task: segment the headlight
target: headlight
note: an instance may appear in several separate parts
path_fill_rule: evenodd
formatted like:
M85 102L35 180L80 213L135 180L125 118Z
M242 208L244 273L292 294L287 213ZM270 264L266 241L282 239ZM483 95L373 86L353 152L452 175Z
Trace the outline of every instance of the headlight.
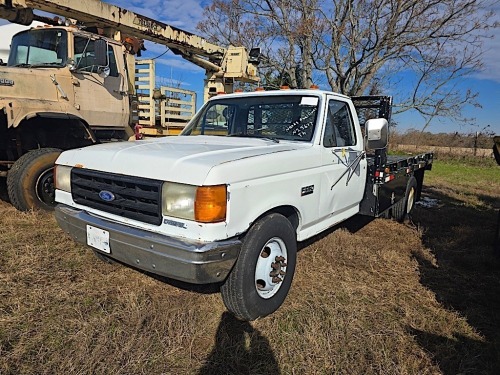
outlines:
M62 190L67 192L71 192L71 177L70 179L72 167L64 166L60 165L56 165L54 171L55 179L55 183L56 189Z
M208 186L203 186L199 187L190 185L167 182L164 182L162 190L162 207L163 215L186 219L206 223L210 223L224 221L226 217L227 195L227 190L226 185Z
M194 220L194 203L196 195L196 186L168 182L164 182L162 190L162 210L164 215L191 220Z

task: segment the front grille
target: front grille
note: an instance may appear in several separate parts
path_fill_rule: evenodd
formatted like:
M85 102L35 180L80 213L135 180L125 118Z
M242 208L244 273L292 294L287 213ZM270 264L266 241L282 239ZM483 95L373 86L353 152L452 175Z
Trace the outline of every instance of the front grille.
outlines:
M73 200L77 203L106 212L147 223L157 225L162 223L161 201L162 181L155 180L102 172L77 168L73 168L71 174L71 188ZM113 193L114 200L106 201L100 198L100 194L103 191Z

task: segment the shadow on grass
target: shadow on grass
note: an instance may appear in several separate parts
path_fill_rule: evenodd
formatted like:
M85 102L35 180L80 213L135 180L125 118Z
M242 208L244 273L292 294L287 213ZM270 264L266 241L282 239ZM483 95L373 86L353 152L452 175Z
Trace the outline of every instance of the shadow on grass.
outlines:
M280 371L278 364L268 341L259 331L252 327L250 323L238 320L230 312L223 312L221 319L215 335L215 345L205 362L204 366L199 370L198 375L241 374L269 374L278 375Z
M375 218L358 214L312 237L304 241L298 243L298 252L318 241L324 238L330 236L334 232L339 229L344 228L351 233L356 233L375 219Z
M445 374L469 373L478 374L500 374L500 259L495 255L494 246L497 217L497 209L476 209L437 191L430 191L431 197L439 199L444 205L438 208L428 209L419 209L414 215L414 222L423 228L423 244L432 250L437 261L437 267L421 257L418 253L414 254L420 266L421 283L434 292L438 301L447 309L458 312L484 338L484 342L473 342L469 339L458 337L454 340L419 331L413 332L419 344L432 354L435 361Z
M170 278L143 270L128 264L123 263L117 260L110 258L103 254L98 251L94 251L95 255L101 260L107 263L114 264L119 264L120 266L127 267L161 282L183 290L203 294L212 294L219 293L223 282L216 283L202 284L195 284L182 281Z
M444 374L498 374L497 369L492 367L489 363L477 364L481 359L477 355L483 353L486 347L485 343L462 335L455 335L451 338L445 337L411 328L408 332L416 337L418 343L423 347L434 355L435 360ZM477 358L472 361L471 358ZM482 359L487 360L487 358Z

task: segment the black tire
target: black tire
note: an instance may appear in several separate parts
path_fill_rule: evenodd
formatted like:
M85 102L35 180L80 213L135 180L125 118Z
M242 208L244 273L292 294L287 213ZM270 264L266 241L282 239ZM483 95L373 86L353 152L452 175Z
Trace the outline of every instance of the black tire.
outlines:
M55 205L54 168L54 164L61 151L55 148L43 148L31 151L25 154L14 163L7 176L7 184L9 199L13 206L19 210L26 211L33 209L37 210L40 209L50 211L54 209Z
M392 215L393 219L399 222L404 222L408 215L410 215L414 208L415 203L417 194L417 182L416 178L412 176L408 181L407 184L404 198L395 204L392 209Z
M289 220L277 213L273 213L262 218L253 225L245 236L239 257L232 271L221 288L222 297L226 307L231 312L239 319L248 321L269 315L279 308L285 300L291 285L295 269L297 248L296 233ZM267 270L270 273L282 271L286 274L278 273L277 277L283 281L270 281L271 275L267 276ZM280 250L286 259L282 260L278 255L273 259L276 254L280 254Z

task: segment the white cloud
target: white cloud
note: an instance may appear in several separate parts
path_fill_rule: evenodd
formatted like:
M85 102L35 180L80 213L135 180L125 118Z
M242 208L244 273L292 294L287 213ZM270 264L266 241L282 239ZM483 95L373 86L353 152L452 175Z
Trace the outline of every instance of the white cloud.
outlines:
M163 76L157 76L155 77L155 81L157 86L162 86L175 87L175 88L179 87L185 89L189 89L190 86L192 86L191 84L184 81L185 80L180 80L176 78L171 77L171 78Z
M167 47L163 45L147 41L145 43L146 50L150 53L155 55L159 55L163 53L167 50Z
M180 58L160 58L156 60L156 64L166 65L173 68L178 69L180 69L194 73L200 73L204 74L204 70L196 65L188 61L184 60Z
M475 76L480 79L490 79L500 83L500 70L498 66L498 62L500 61L500 30L495 32L495 37L492 39L487 41L484 46L484 54L482 58L483 63L484 67L482 71L478 72Z
M199 0L171 0L167 1L155 0L134 0L130 1L122 0L105 0L109 3L129 10L142 15L184 30L188 32L196 33L196 25L202 19L203 13L203 2ZM160 69L168 69L167 67L188 72L188 74L199 73L203 76L204 70L192 63L172 54L172 52L168 52L162 57L157 59L156 63L165 67ZM162 45L146 41L145 45L147 50L141 58L156 58L165 52L166 47Z
M188 61L183 59L179 56L175 55L164 46L163 45L150 42L146 42L145 46L147 50L142 55L141 59L155 59L156 64L178 69L192 73L199 73L204 74L204 70L196 65Z
M131 1L121 0L106 0L110 3L127 9L137 13L171 25L185 30L191 32L196 32L196 24L202 19L203 13L203 8L202 1L196 0L171 0L167 1L155 0L135 0Z
M486 31L486 35L492 36L484 41L483 49L484 53L481 59L483 63L483 70L474 74L475 78L492 80L496 82L500 82L500 70L498 67L498 61L500 61L500 4L497 2L493 2L487 9L493 13L491 21L496 26Z

